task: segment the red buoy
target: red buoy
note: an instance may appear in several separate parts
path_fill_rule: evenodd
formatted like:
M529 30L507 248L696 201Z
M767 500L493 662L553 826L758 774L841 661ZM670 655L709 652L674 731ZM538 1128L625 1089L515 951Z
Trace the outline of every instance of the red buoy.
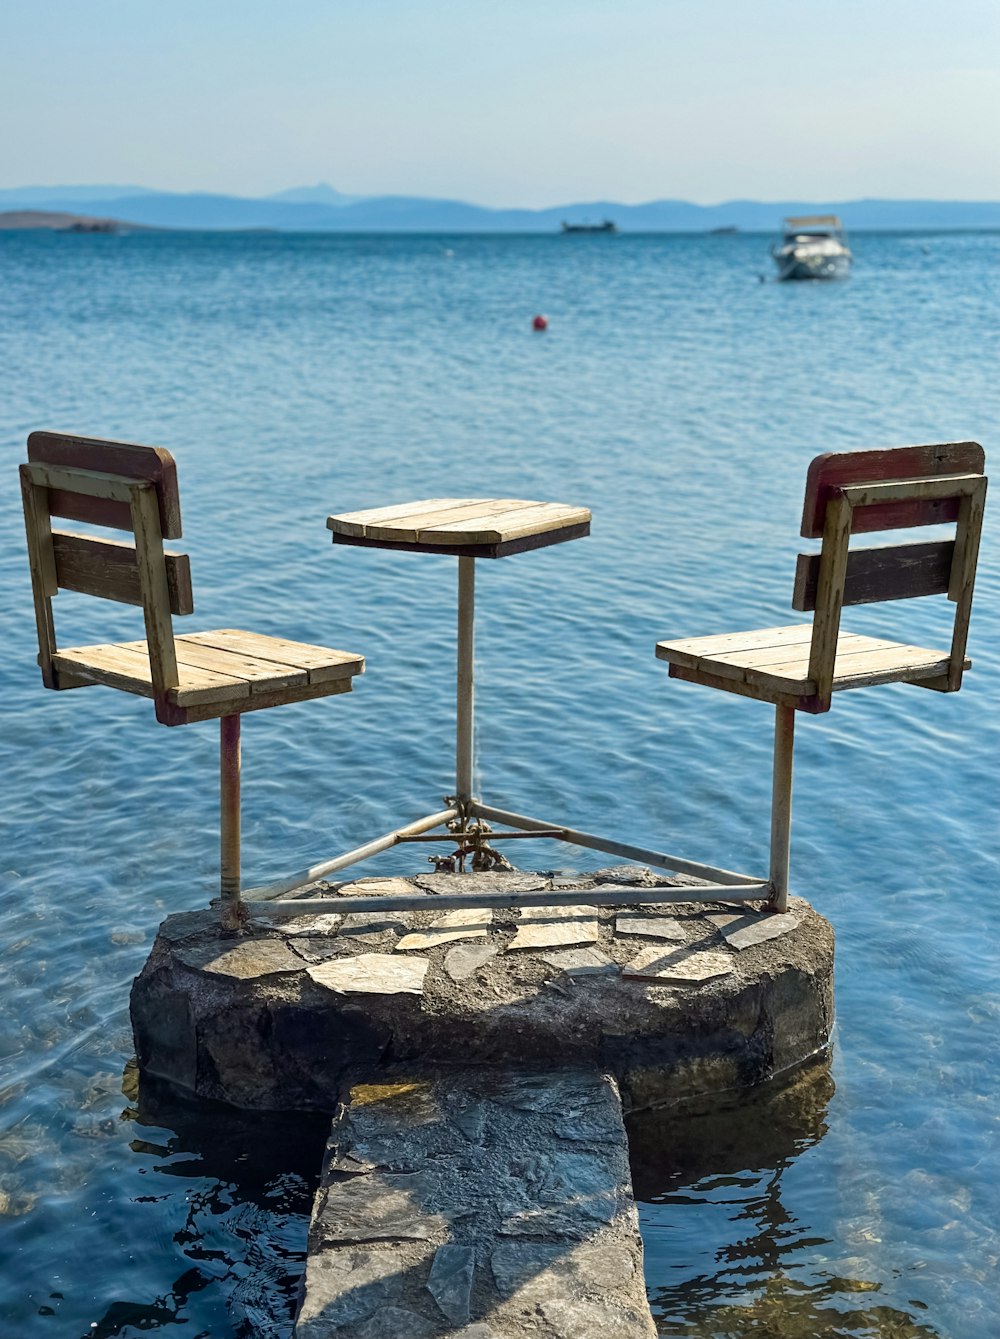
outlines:
M548 326L548 319L545 315L539 314L534 317L532 325L535 331L540 332L547 330Z

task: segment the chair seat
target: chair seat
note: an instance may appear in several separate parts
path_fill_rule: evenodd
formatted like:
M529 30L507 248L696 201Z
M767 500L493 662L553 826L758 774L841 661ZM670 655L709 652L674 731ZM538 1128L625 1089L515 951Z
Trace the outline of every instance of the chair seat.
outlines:
M179 724L350 691L352 677L365 671L363 656L231 628L175 637L179 684L167 691L167 703L178 712L168 723ZM79 679L102 684L147 697L154 697L147 642L143 640L58 650L52 659L55 669Z
M587 508L557 503L512 499L435 498L329 516L327 523L335 543L470 556L493 557L549 545L589 534L591 514Z
M790 698L806 699L816 694L817 686L807 673L813 628L810 623L657 643L656 655L670 664L672 676L775 702ZM938 678L948 673L949 653L841 631L838 639L833 684L834 691L892 682L919 682Z

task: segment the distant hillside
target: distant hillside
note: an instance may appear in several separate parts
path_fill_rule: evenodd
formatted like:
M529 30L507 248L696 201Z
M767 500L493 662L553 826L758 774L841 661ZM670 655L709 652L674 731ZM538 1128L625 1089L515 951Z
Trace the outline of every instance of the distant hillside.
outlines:
M38 229L87 233L116 233L124 231L133 231L143 226L111 218L69 213L34 210L0 211L0 230L34 230Z
M622 232L706 232L720 227L773 234L788 214L837 213L849 230L895 230L1000 229L1000 203L909 200L807 201L763 202L740 200L709 206L668 199L630 206L602 200L544 209L490 209L460 201L404 196L361 197L345 195L322 183L317 186L294 188L260 199L208 193L178 194L131 187L25 187L0 191L0 209L33 210L87 216L100 215L150 227L208 230L269 229L288 231L389 232L512 232L557 233L562 220L577 223L613 219Z
M362 196L344 194L335 190L326 183L319 183L314 186L290 188L264 197L269 200L293 203L318 203L338 207L355 203L363 199Z

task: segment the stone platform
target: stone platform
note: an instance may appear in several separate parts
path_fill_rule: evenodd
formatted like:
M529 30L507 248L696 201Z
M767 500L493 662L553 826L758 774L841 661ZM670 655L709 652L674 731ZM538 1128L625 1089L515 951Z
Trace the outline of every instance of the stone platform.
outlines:
M651 1339L656 1330L647 1306L621 1099L632 1112L665 1104L722 1103L824 1051L833 1022L833 934L827 922L798 898L783 915L736 905L690 903L546 906L492 911L447 908L442 893L539 893L612 884L616 894L651 883L649 871L624 867L576 879L518 872L362 880L321 889L344 905L331 913L259 918L237 933L222 931L216 909L167 918L132 993L131 1008L140 1072L197 1097L255 1110L329 1112L335 1119L310 1229L308 1261L296 1330L297 1339ZM416 911L352 909L352 900L416 894L427 904Z
M212 909L167 918L132 993L131 1009L140 1069L196 1096L262 1110L336 1110L348 1075L383 1065L585 1068L615 1076L628 1109L754 1086L824 1050L833 1024L833 934L827 922L798 898L783 916L734 906L677 903L664 907L574 907L442 912L437 895L447 891L534 891L609 883L641 886L649 872L622 867L576 880L514 873L418 876L411 880L361 880L329 890L344 901L344 913L255 921L237 936L223 932ZM426 895L427 911L351 912L351 896L415 892Z

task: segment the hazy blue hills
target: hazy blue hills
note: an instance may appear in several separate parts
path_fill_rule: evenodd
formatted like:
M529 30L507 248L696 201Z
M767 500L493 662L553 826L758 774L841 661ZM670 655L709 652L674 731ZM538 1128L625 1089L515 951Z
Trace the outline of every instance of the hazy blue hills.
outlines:
M32 186L12 188L0 188L0 208L7 210L18 208L38 208L41 200L46 208L62 208L68 203L73 205L105 200L159 193L151 189L133 185L121 186L98 185L94 186Z
M724 227L772 233L786 214L839 213L848 229L955 229L1000 228L1000 203L920 200L792 201L768 202L737 200L708 207L670 198L631 206L608 201L574 203L547 209L491 209L460 201L406 196L361 197L343 194L322 183L315 186L297 187L261 198L202 193L174 193L133 186L61 186L0 189L0 211L32 209L104 216L149 227L184 229L268 229L291 231L388 232L556 232L562 220L578 223L613 219L623 232L698 232Z

